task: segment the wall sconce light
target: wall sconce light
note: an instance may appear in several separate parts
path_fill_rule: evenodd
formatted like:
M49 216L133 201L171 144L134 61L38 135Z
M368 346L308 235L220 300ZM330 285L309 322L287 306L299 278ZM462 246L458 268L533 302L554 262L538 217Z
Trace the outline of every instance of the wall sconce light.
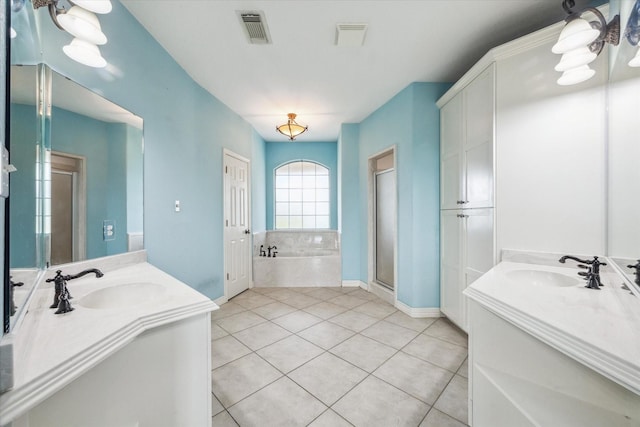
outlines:
M292 141L298 136L308 130L308 126L303 126L299 124L295 121L296 115L295 113L288 113L288 122L284 124L277 126L276 129L278 132L288 137Z
M70 44L63 47L64 53L72 59L85 65L97 68L105 67L107 62L101 55L98 45L103 45L107 43L107 38L102 31L100 23L95 13L105 14L112 10L111 0L67 0L71 6L68 10L58 7L59 0L32 0L34 9L47 6L53 23L60 29L67 32L75 37Z
M555 70L563 73L556 83L560 85L573 85L587 80L595 75L595 71L587 65L594 61L607 43L618 45L620 36L620 18L618 14L608 24L600 11L595 8L589 7L577 12L571 10L575 5L575 0L563 0L562 5L568 16L565 20L566 24L561 33L557 42L552 48L552 52L562 55L560 62L556 65ZM582 16L590 13L596 16L596 21L589 21Z
M637 0L634 5L629 18L627 26L624 35L628 42L633 46L638 46L640 43L640 0ZM640 67L640 47L635 56L627 63L631 67Z

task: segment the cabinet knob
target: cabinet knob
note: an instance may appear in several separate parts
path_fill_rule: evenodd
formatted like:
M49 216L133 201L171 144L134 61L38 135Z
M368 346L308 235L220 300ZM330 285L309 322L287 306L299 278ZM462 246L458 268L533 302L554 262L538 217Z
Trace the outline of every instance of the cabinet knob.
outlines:
M457 202L456 200L456 204L462 205L463 204L469 203L469 201L462 200L458 200Z
M470 215L461 214L457 214L457 217L460 218L466 218Z

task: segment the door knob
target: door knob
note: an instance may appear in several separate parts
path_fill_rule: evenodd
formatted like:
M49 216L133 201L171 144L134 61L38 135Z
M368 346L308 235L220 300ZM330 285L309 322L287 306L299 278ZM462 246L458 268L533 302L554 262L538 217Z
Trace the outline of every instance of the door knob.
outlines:
M245 229L244 233L246 234L250 234L250 230L249 229Z

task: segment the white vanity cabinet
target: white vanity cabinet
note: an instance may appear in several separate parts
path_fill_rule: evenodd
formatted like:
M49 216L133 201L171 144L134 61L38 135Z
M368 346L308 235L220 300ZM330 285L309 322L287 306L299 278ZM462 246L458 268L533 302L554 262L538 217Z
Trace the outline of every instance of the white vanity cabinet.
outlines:
M451 320L464 330L468 332L467 305L466 298L462 293L469 285L494 266L494 257L493 208L479 209L441 210L441 311Z
M462 293L467 286L494 266L494 230L493 226L494 180L493 148L494 144L494 66L493 62L465 87L454 95L441 109L441 307L441 311L462 329L467 330L466 300Z
M493 169L494 111L494 64L492 64L441 108L441 209L478 208L493 207Z

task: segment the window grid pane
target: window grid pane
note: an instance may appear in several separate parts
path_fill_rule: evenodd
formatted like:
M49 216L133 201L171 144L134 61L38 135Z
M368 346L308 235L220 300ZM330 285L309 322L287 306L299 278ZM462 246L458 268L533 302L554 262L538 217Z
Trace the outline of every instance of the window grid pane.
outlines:
M308 229L321 228L326 229L330 227L329 180L329 170L323 166L312 162L294 161L275 169L275 229Z

